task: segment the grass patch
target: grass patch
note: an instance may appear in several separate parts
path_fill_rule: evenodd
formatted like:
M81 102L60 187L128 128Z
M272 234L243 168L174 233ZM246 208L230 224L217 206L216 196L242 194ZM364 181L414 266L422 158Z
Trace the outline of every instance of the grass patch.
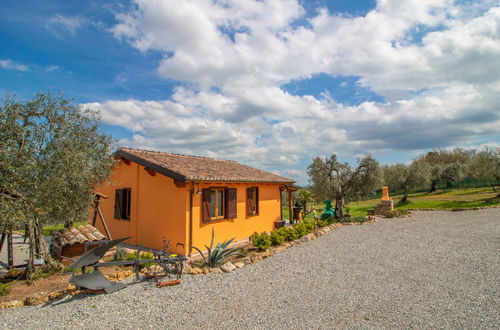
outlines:
M432 208L442 210L460 208L468 209L478 207L492 206L497 204L499 202L482 200L468 201L441 200L429 201L413 200L409 200L403 203L397 203L395 206L396 209L413 209Z

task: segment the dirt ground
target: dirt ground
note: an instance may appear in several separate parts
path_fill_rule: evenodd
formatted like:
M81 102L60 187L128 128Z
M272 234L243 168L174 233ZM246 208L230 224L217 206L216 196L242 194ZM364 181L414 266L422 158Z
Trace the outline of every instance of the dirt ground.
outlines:
M42 292L48 293L66 289L70 283L71 273L58 273L46 278L41 278L30 284L23 280L16 280L12 286L10 287L9 294L5 296L0 296L0 303L7 302L15 300L22 301L28 297L37 293ZM125 270L131 270L131 267L103 267L99 270L105 275L114 275Z

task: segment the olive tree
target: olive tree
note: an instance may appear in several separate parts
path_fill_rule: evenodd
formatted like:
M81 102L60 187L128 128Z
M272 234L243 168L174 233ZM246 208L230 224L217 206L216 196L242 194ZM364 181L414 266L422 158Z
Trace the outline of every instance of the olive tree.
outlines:
M424 155L422 159L430 165L431 176L430 179L430 187L429 192L433 192L436 191L437 187L440 182L445 182L450 186L452 182L456 182L463 179L465 170L464 166L469 160L471 156L470 153L459 148L452 150L434 150Z
M481 151L477 151L474 155L469 161L467 165L468 175L474 178L479 179L491 180L500 181L500 148L496 148L492 149L489 148ZM498 196L500 197L500 193Z
M59 266L50 256L43 232L43 225L51 223L64 223L68 228L75 221L81 221L87 219L94 197L93 188L107 179L115 162L111 152L112 139L101 130L99 113L73 104L71 100L45 93L37 94L31 101L21 101L14 97L7 96L0 108L0 230L6 230L22 227L26 228L30 246L30 259L28 271L32 270L34 258L44 259L47 264L54 267Z
M381 182L381 170L378 162L370 156L358 159L358 163L355 168L344 162L340 162L334 153L329 158L315 157L308 168L308 172L311 189L315 197L323 200L330 199L335 199L336 203L335 210L335 214L336 218L343 219L343 204L350 200L360 199L366 197L380 186Z
M426 162L420 159L418 159L413 161L410 165L402 164L387 165L383 167L384 184L395 190L403 190L403 197L400 202L403 202L407 201L409 192L418 188L427 186L429 184L431 175L430 169L430 165Z

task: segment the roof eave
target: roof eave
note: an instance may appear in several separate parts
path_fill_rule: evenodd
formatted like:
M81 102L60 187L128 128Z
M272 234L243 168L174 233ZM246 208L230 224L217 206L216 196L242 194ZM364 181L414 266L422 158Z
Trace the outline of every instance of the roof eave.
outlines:
M116 155L124 158L151 169L161 174L180 182L185 182L186 178L185 176L153 163L143 159L143 158L139 157L127 152L120 149L114 153Z

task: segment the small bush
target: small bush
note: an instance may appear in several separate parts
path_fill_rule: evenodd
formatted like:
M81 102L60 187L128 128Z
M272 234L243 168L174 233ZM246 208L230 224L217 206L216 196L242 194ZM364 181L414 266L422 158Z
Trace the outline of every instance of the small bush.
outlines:
M114 258L115 262L116 261L126 260L127 258L128 253L126 251L123 247L118 246L115 253Z
M344 206L344 214L349 215L347 214L351 214L350 213L351 208L346 206Z
M9 282L7 283L0 283L0 296L7 296L10 291L10 286L15 282Z
M294 230L297 232L298 238L299 238L310 233L314 230L315 226L314 223L308 222L303 222L294 226Z
M337 221L338 220L334 218L336 217L330 217L325 221L328 221L329 224L336 223Z
M322 213L320 217L321 220L327 220L332 217L331 214L327 213Z
M328 225L329 223L328 221L324 220L317 220L316 223L318 227L324 227Z
M286 240L286 233L279 229L278 229L271 232L270 236L272 244L277 245L281 244L282 243Z
M288 241L292 241L298 238L299 238L298 233L294 228L290 227L284 227L279 229L281 232L282 230L285 235L285 240Z
M351 217L353 223L354 222L365 222L367 220L365 216L354 216L356 217Z
M407 210L399 210L395 209L397 210L385 211L387 212L383 215L387 218L391 218L404 216L409 214Z
M266 251L271 245L271 239L270 235L264 232L260 234L258 233L254 233L251 238L252 240L252 244L260 250L262 251Z

